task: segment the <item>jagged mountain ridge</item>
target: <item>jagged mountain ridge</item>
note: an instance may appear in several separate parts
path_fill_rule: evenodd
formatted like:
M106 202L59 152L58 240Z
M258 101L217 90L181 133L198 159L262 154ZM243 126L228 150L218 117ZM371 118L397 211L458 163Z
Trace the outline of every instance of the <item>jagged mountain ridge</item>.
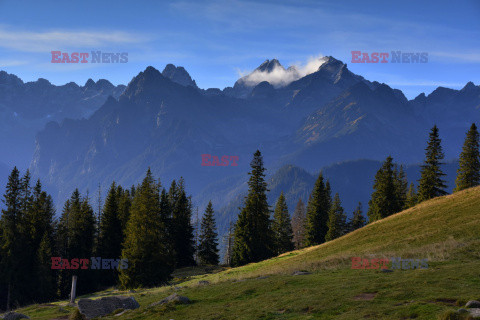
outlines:
M51 125L38 135L37 148L31 170L50 184L62 187L57 199L64 199L77 185L82 190L95 190L99 182L106 187L114 180L125 185L139 182L148 166L168 186L171 180L182 176L186 179L188 192L198 196L194 200L200 205L212 198L216 209L225 206L227 200L235 197L237 190L227 197L220 195L223 191L219 186L227 181L235 184L235 177L246 176L252 154L258 148L263 152L267 168L273 173L288 162L313 172L334 162L363 158L381 161L390 153L401 163L421 162L429 127L433 125L433 121L422 116L417 109L418 100L408 101L401 91L351 73L344 63L328 56L317 71L277 89L265 81L252 88L252 93L244 97L232 95L230 88L204 90L176 83L154 68L149 67L132 80L119 100L110 99L87 120L67 121L60 125ZM236 155L241 158L238 167L206 167L201 165L201 154ZM463 136L468 126L451 127L451 131L442 130L442 121L453 121L439 117L440 136L445 140L447 157L458 156L461 145L448 143L450 136ZM468 85L469 97L473 97L480 87ZM454 116L462 123L472 120L459 113ZM464 106L471 109L471 115L478 111L474 105L467 101ZM450 94L463 98L462 90L452 90ZM424 109L431 109L432 102L426 102ZM426 100L435 98L429 94Z

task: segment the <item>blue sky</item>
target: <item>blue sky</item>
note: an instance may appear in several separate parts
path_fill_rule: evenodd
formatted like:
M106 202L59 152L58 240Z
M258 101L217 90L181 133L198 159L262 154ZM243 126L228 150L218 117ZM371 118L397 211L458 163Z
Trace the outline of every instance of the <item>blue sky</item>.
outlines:
M350 70L368 79L386 83L403 91L409 99L422 92L429 93L439 86L460 89L469 81L480 84L480 1L346 1L243 1L231 0L209 1L71 1L0 1L0 69L17 75L25 81L33 81L41 77L55 84L63 84L73 81L83 85L88 78L98 79L105 78L116 84L126 84L136 75L150 65L161 71L167 63L184 66L201 88L232 86L241 74L253 70L266 59L277 58L285 66L302 63L320 55L330 55L347 63ZM128 64L54 64L50 62L52 49L67 52L128 52ZM364 52L428 52L428 64L351 64L351 53L354 49Z

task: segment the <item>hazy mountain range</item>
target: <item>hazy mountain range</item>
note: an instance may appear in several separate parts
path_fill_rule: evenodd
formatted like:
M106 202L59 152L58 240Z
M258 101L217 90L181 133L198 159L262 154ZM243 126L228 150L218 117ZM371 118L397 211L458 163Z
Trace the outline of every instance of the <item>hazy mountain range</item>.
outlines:
M11 166L15 165L26 168L30 164L35 146L35 134L44 128L45 124L51 121L61 122L65 118L77 119L88 117L102 105L108 96L118 98L125 88L123 85L115 86L108 81L102 79L95 82L90 78L83 87L71 82L62 86L53 85L47 80L41 78L34 82L25 83L15 75L0 71L0 149L2 153L1 161Z
M469 82L461 91L439 87L428 96L422 94L409 102L401 92L384 84L369 81L349 71L346 64L332 57L325 57L307 69L284 68L277 60L267 60L251 73L239 79L234 86L223 89L200 89L184 68L168 64L162 72L150 66L140 73L125 87L110 87L110 97L100 94L104 101L98 109L92 104L83 108L87 83L83 88L73 84L56 87L80 92L78 96L53 94L57 103L44 108L57 109L56 119L62 118L66 112L59 105L72 106L72 118L49 123L37 134L35 153L30 167L35 176L41 177L54 194L59 208L75 187L93 194L100 184L105 190L112 181L129 186L140 181L149 167L167 188L173 178L185 177L188 192L192 194L194 202L201 210L211 198L223 229L235 214L246 188L250 159L257 148L264 156L271 191L269 199L272 203L283 189L292 213L298 198L307 199L317 174L322 168L331 181L334 191L339 191L349 214L358 201L368 201L374 175L382 160L391 154L398 163L414 164L422 161L429 130L434 124L438 124L447 159L457 159L466 132L471 123L480 119L480 87ZM239 156L238 166L202 166L202 153L217 156ZM418 179L418 166L413 166L407 172L411 181ZM451 181L456 169L456 163L446 166ZM9 75L14 87L28 87ZM5 101L5 91L0 91L0 101ZM6 144L2 135L0 143Z

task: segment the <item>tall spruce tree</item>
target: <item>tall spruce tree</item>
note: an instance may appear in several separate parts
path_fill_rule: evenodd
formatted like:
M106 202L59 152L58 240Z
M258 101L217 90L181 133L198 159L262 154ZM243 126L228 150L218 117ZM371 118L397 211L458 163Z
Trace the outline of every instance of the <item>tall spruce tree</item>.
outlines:
M304 248L305 244L305 240L306 210L305 205L300 198L297 204L292 218L292 222L293 240L296 249Z
M254 154L253 159L250 164L252 169L249 173L250 177L248 182L249 188L248 194L245 200L245 204L239 215L235 226L234 237L234 242L232 252L232 265L237 266L243 265L252 262L257 262L272 257L274 250L274 239L271 227L270 212L267 200L266 192L268 191L265 179L263 160L261 153L258 149Z
M317 245L325 242L325 237L328 231L328 225L329 213L331 205L330 185L328 181L324 183L323 173L320 173L317 179L307 205L307 217L306 228L305 245L308 246Z
M230 221L228 228L227 234L223 237L226 241L226 248L223 260L224 264L228 266L232 266L233 245L234 241L234 235L235 223L232 221Z
M172 235L174 244L176 267L181 268L181 267L194 266L196 263L194 259L195 250L194 237L194 229L191 222L192 216L192 209L191 198L186 195L183 177L181 178L178 184L172 182L172 186L169 192L172 196L171 198L172 218Z
M59 254L62 258L70 260L74 258L81 259L91 259L93 252L96 219L92 206L90 205L88 197L82 197L77 188L72 194L71 198L66 201L58 226L57 235ZM65 269L59 270L59 294L62 298L67 297L70 292L71 282L72 275L77 275L79 279L77 283L77 294L83 294L95 290L97 287L94 274L88 270L84 270L80 268L76 270L67 269L65 265Z
M441 178L446 175L442 171L441 167L444 156L441 145L441 140L439 137L439 131L436 124L432 129L429 135L429 141L426 149L426 157L424 163L421 167L421 177L419 181L418 196L418 201L420 202L447 194L446 189L445 181Z
M398 180L394 173L393 158L389 156L382 165L376 174L374 184L374 191L371 196L371 200L369 202L369 209L367 214L369 218L369 222L373 222L384 218L390 215L401 211L403 202L398 199L399 192L398 191Z
M352 217L348 223L348 228L349 232L354 231L365 226L366 222L366 220L363 214L362 207L362 203L361 205L360 201L354 212Z
M122 235L121 231L122 227L122 222L120 218L119 205L119 198L121 195L114 181L111 185L102 209L102 214L100 218L98 249L97 254L105 258L112 258L114 259L120 257L121 251L121 243Z
M32 203L30 209L27 213L27 220L29 221L30 229L30 235L32 244L35 244L35 249L38 249L43 238L47 235L48 239L48 242L53 243L54 227L53 228L55 211L53 201L50 195L43 191L41 182L38 180L33 190Z
M52 254L54 253L53 246L55 237L54 230L54 220L55 210L51 196L42 190L42 186L40 180L38 180L33 190L32 201L30 208L26 215L29 227L29 236L31 245L32 255L30 258L33 263L32 272L33 278L29 289L32 293L34 301L41 302L49 301L56 297L56 272L50 268ZM31 290L33 286L36 290Z
M9 175L3 202L6 209L2 209L2 215L0 221L1 232L0 255L0 281L4 282L7 289L7 294L6 309L10 310L12 306L12 302L21 299L16 288L16 284L20 279L21 275L18 272L22 263L22 244L19 240L18 236L20 235L19 227L22 219L21 185L20 174L16 166Z
M99 228L98 243L97 256L103 259L119 259L121 255L123 235L122 232L122 222L120 218L119 201L119 196L121 196L114 181L110 187L110 188L103 207ZM102 270L101 273L100 284L109 286L113 285L117 282L118 270Z
M51 235L46 232L39 243L39 247L36 254L36 260L38 264L35 269L35 275L36 283L33 285L35 289L36 301L41 302L45 302L50 301L56 298L56 275L55 270L51 270L51 260L54 251L52 250L53 242Z
M474 122L467 133L466 137L460 157L459 162L459 169L457 170L456 187L454 192L460 191L472 187L480 185L480 162L479 139L479 133Z
M274 233L275 243L274 250L277 255L290 251L294 250L293 235L291 221L283 191L278 199L276 205L274 212L274 217L272 227L273 235Z
M340 198L337 192L334 197L333 202L331 208L329 212L328 231L325 238L325 241L330 241L335 239L344 235L347 231L346 215L343 208L341 204Z
M418 199L417 194L415 188L415 186L412 182L408 188L407 195L404 209L406 209L410 208L414 206L418 203Z
M120 269L120 280L122 288L149 287L157 286L167 282L174 267L173 253L168 246L169 239L167 237L166 227L161 218L160 199L158 184L156 183L149 168L146 175L140 186L136 189L126 230L126 238L123 245L122 258L128 260L128 268L124 269Z
M130 190L126 189L125 190L120 186L118 186L117 189L118 209L118 216L120 220L121 224L122 239L121 242L122 243L124 242L126 235L126 228L130 215L130 210L132 202L132 197L130 193Z
M15 291L18 295L18 299L16 303L22 304L27 301L31 301L36 297L32 289L31 291L30 284L35 282L36 257L36 250L38 247L38 242L33 244L32 234L35 227L32 223L30 216L32 212L33 200L33 192L31 184L31 176L28 169L25 174L21 179L20 184L20 212L19 219L17 222L17 227L18 233L16 237L16 240L22 248L18 257L22 262L15 272L20 275L23 275L15 282Z
M170 239L171 239L172 229L172 211L171 206L168 195L164 187L161 192L160 199L160 219L164 225L165 227L165 235ZM170 249L173 253L173 242L169 240L168 244L170 247L169 251Z
M403 210L405 207L407 198L408 188L408 182L405 171L404 170L402 164L399 168L395 163L394 168L395 185L396 191L396 195L398 203L399 211Z
M216 226L214 218L214 213L211 201L209 201L203 217L201 223L201 228L199 237L198 254L199 259L202 264L211 265L218 265L219 262L218 245Z

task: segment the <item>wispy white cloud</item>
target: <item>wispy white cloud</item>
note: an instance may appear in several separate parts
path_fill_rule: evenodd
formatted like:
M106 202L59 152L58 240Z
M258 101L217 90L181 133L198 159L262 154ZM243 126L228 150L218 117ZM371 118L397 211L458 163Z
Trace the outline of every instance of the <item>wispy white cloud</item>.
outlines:
M29 64L29 61L25 60L15 60L4 59L0 60L0 68L5 67L9 67L23 65Z
M242 77L241 81L248 86L253 86L261 82L266 81L276 87L281 87L286 85L318 70L318 68L326 61L322 55L315 57L311 57L304 63L299 62L286 69L281 66L277 65L270 71L265 71L255 70L252 72L248 72L237 70L238 74Z
M13 30L4 26L0 26L0 47L23 52L47 52L54 49L93 48L102 48L111 45L120 45L140 43L147 41L149 38L144 35L135 34L121 31L71 31L59 30L39 32Z

